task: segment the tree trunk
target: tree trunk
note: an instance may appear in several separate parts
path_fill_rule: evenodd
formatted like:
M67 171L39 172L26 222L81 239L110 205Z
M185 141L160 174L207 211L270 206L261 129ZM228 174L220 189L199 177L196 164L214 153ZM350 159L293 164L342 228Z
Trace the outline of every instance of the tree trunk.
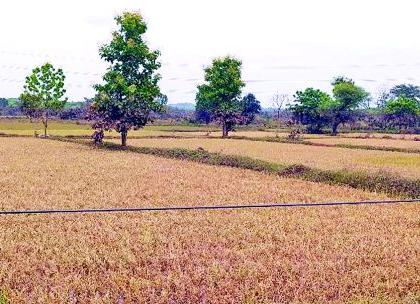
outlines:
M122 132L121 130L121 145L124 147L126 147L127 143L127 132L128 134L127 130L123 130Z
M222 124L222 136L223 138L228 137L228 127L225 119L224 121L223 119Z
M46 111L44 115L43 123L44 127L44 136L46 139L47 135L48 119L48 112Z
M332 135L336 136L338 134L338 130L339 122L335 121L333 121L332 128Z

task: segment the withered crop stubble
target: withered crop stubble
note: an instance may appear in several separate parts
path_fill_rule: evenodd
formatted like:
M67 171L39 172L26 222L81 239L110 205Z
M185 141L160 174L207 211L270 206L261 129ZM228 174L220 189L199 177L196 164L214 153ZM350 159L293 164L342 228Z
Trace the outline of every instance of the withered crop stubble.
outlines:
M115 303L121 298L126 303L146 302L153 303L202 303L294 303L325 302L338 303L374 300L378 303L409 303L419 296L420 285L418 257L420 253L419 208L416 204L396 206L375 206L253 211L229 211L157 213L133 215L122 214L118 215L52 216L11 217L1 220L0 285L7 290L14 303L40 302L45 303Z
M187 161L172 160L122 151L108 151L91 148L83 145L31 138L0 138L0 209L75 208L97 208L187 205L286 202L294 201L301 202L332 200L360 200L372 198L386 198L385 195L360 191L350 188L308 182L297 179L280 178L275 176L246 170L208 166Z
M13 303L199 303L287 303L376 301L382 303L411 302L420 296L419 258L420 252L420 204L402 204L391 206L359 206L228 211L216 211L97 215L8 216L0 218L0 289L5 291ZM184 161L166 159L126 152L93 149L82 145L30 138L0 138L0 199L2 209L109 207L251 203L273 202L387 199L385 195L347 188L304 181L233 168L211 166Z

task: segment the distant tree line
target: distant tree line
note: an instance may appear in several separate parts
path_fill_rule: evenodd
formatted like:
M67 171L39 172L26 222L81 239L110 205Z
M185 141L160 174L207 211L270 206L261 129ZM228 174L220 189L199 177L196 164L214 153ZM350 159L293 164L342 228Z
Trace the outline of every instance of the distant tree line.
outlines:
M329 129L333 135L337 134L340 125L351 122L363 121L367 124L369 128L390 129L395 129L405 132L419 132L420 124L420 88L416 86L403 84L393 87L390 91L380 95L377 107L374 108L369 106L371 99L369 94L362 88L356 85L353 80L343 77L336 77L332 83L333 89L333 95L332 96L318 89L308 88L303 91L298 91L294 96L294 103L288 105L288 109L292 112L295 122L304 125L309 133L320 133L327 129Z
M243 90L245 86L241 73L242 63L239 59L229 56L214 59L211 65L204 68L204 82L197 87L195 112L176 109L167 104L168 99L161 91L159 85L160 51L150 49L144 37L148 27L142 15L136 12L126 12L115 18L117 29L112 35L111 41L100 48L99 55L109 65L100 84L95 85L96 96L73 107L67 102L64 72L48 63L34 69L26 79L25 85L17 106L11 106L7 99L0 99L0 115L13 115L24 114L32 118L41 120L44 126L44 136L47 136L48 121L52 117L59 117L63 119L87 119L92 121L95 142L101 142L105 131L115 130L121 134L121 143L124 147L127 143L127 135L130 130L141 128L154 119L173 119L177 121L186 119L191 122L216 123L220 125L223 137L227 136L236 126L271 120L288 126L292 123L303 125L309 133L331 132L335 136L344 125L356 125L360 128L377 129L386 129L404 132L419 132L420 100L420 88L414 85L402 84L380 94L375 107L371 107L372 97L351 79L344 77L336 77L332 82L332 95L315 88L309 88L296 92L292 100L288 95L276 93L273 98L273 107L271 111L263 110L259 101L253 93L244 94Z

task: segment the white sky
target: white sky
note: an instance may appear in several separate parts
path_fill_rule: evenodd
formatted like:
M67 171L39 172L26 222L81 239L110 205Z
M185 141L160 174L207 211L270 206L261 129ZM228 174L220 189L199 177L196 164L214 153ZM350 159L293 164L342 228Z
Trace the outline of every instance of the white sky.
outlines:
M228 54L239 57L243 62L243 78L248 82L244 92L252 92L267 106L271 105L271 96L276 92L292 94L297 90L310 86L330 91L329 81L335 76L342 74L355 79L357 83L374 93L381 87L388 87L398 83L409 83L420 84L420 38L418 15L420 11L420 0L260 0L256 1L234 0L79 0L68 1L60 0L0 0L0 96L16 98L21 92L25 76L36 66L48 61L65 70L68 96L73 102L94 95L91 85L100 81L106 66L98 57L98 46L109 41L114 25L113 17L125 10L140 10L146 18L149 28L147 36L150 45L162 52L161 84L162 92L168 95L170 103L194 101L197 84L203 80L203 66L209 64L214 57Z

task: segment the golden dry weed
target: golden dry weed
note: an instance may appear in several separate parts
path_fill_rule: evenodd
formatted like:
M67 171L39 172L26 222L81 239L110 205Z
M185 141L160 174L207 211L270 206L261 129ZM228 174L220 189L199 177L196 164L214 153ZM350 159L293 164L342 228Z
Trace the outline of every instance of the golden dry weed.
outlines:
M385 139L396 140L413 140L417 138L420 138L418 134L402 134L382 133L374 133L376 132L368 133L362 133L356 132L354 133L342 133L338 135L341 137L364 137L368 136L371 138Z
M361 206L225 211L183 212L95 215L9 216L0 218L0 288L6 291L13 303L272 303L339 303L357 301L401 302L420 296L420 204L402 204L390 206ZM158 206L170 205L222 204L286 201L313 201L387 199L384 195L347 188L278 177L241 169L211 166L184 161L159 158L121 151L99 150L76 144L29 138L0 138L0 199L3 209Z
M2 244L0 255L0 283L8 292L13 303L118 303L118 299L124 299L124 303L320 303L341 303L359 300L377 300L381 303L399 303L420 293L419 260L420 248L419 205L402 205L398 206L364 206L352 207L300 208L285 210L185 212L105 215L9 217L0 221L0 237Z
M211 152L218 152L226 154L241 155L263 160L285 164L302 164L311 167L326 170L342 170L372 172L383 174L391 174L397 176L415 179L420 178L420 159L419 155L415 154L396 152L365 150L360 150L332 147L323 147L293 144L254 141L221 139L133 139L129 141L129 145L137 146L160 147L172 148L176 147L192 149L203 148ZM392 161L398 158L398 164Z
M345 187L333 186L294 179L279 178L275 176L251 171L224 167L216 167L179 160L172 160L122 151L110 151L95 149L82 145L30 138L0 138L0 209L23 208L67 208L100 207L127 207L151 205L212 204L224 204L289 201L312 201L337 199L344 200L355 200L371 198L385 198L382 194L373 194Z
M406 140L393 140L377 138L370 138L366 139L358 138L333 137L326 137L322 138L307 139L311 142L332 145L340 144L349 145L363 146L386 147L394 148L413 149L420 150L420 141Z
M393 141L397 140L414 141L415 138L420 139L420 136L415 134L402 134L380 133L368 133L352 132L350 133L340 133L336 136L332 136L328 134L308 134L302 133L300 138L307 139L331 139L331 140L343 138L348 139L354 138L355 139L365 139L366 136L369 139L384 140L388 140ZM239 129L228 134L233 136L250 137L275 137L286 138L291 133L285 130L280 130L279 132L269 129L264 130L266 131L244 130ZM222 135L220 131L214 132L214 131L210 133L211 136L220 137ZM369 145L367 140L364 145Z

